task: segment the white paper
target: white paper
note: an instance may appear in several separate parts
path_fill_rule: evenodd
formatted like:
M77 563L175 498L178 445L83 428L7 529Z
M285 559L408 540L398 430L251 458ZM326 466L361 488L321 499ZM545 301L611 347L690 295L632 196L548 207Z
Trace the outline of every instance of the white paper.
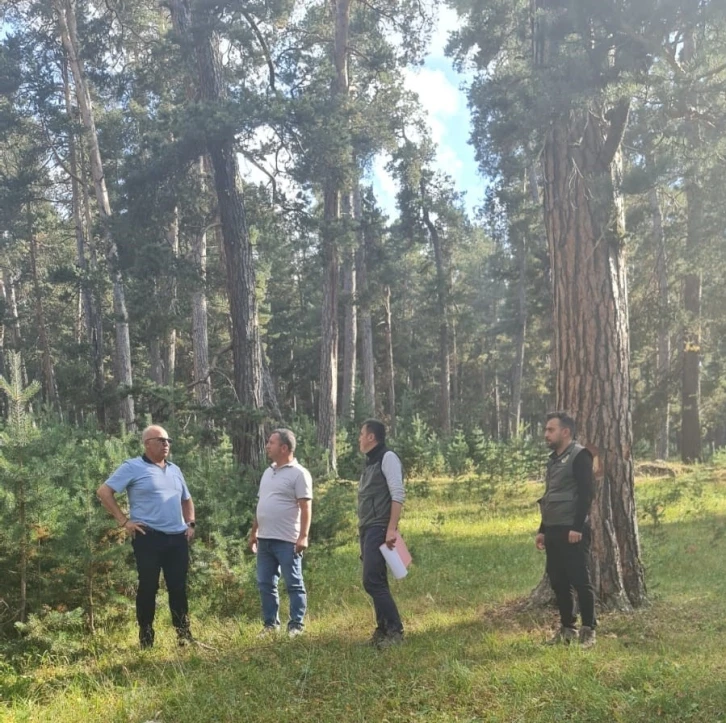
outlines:
M394 578L399 579L406 577L408 571L396 549L390 549L385 543L380 546L381 552L389 567Z

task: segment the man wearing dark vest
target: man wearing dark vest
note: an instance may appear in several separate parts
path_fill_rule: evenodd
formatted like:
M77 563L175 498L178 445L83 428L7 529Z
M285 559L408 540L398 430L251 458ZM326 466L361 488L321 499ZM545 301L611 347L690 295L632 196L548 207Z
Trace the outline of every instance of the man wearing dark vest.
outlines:
M359 450L366 455L366 467L360 479L358 490L358 519L364 588L373 601L377 625L370 643L379 648L385 648L403 641L403 628L399 613L389 588L386 563L379 547L384 543L392 549L395 543L397 529L405 497L403 481L403 468L397 455L385 446L386 428L379 420L367 420L361 427L359 438Z
M593 459L591 453L575 441L575 419L563 412L555 412L548 415L545 430L545 442L552 451L547 465L545 493L539 501L542 519L536 539L537 549L546 551L546 570L556 598L562 626L548 644L569 643L578 639L582 648L595 645L595 609L593 588L590 580L589 565L591 534L588 517L593 495ZM582 624L578 636L573 595L573 588L577 595Z

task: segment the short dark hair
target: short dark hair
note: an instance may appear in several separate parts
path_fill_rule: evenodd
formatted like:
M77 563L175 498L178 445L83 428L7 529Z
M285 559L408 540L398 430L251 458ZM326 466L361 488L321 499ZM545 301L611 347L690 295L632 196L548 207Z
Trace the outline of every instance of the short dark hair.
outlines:
M367 419L362 426L366 428L369 433L373 434L376 440L380 444L385 443L386 439L386 427L382 422L376 419Z
M576 422L574 418L564 411L556 411L546 414L546 422L556 418L560 422L561 426L569 429L571 433L571 437L574 439L576 435Z
M270 435L277 434L281 443L287 446L292 454L294 453L296 448L296 436L292 431L286 428L277 428L272 431Z

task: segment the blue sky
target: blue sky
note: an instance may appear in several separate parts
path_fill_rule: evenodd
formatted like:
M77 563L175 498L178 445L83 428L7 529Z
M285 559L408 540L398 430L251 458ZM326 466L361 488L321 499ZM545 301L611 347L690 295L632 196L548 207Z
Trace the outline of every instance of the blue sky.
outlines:
M478 172L473 149L468 143L470 132L470 119L466 96L460 88L468 79L455 71L451 62L444 54L448 34L459 25L456 13L448 8L441 8L428 56L422 68L405 72L405 82L407 87L418 94L422 105L427 114L431 136L437 147L437 166L454 178L457 189L466 192L467 208L471 210L482 203L485 185ZM373 184L380 204L389 216L396 216L395 202L396 184L385 170L386 158L381 157L374 163Z

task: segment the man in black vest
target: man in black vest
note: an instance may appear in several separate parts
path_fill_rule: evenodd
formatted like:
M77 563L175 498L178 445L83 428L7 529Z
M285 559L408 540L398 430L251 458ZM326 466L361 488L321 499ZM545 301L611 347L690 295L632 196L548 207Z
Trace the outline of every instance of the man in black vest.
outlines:
M397 529L405 497L403 482L403 469L399 457L385 446L386 428L380 421L371 419L363 423L359 437L359 448L366 456L366 467L360 479L358 490L358 519L364 588L371 597L374 605L377 625L370 642L379 649L402 642L403 637L403 626L388 584L386 562L379 548L384 543L392 549L395 543Z
M593 495L593 458L589 451L575 442L575 419L563 412L555 412L548 415L545 430L545 442L552 451L547 466L545 495L539 500L542 520L536 539L537 549L546 551L546 570L557 601L562 626L548 644L569 643L578 639L573 591L577 594L582 623L579 633L579 642L583 648L595 645L595 609L593 588L590 580L589 565L591 534L588 517Z

